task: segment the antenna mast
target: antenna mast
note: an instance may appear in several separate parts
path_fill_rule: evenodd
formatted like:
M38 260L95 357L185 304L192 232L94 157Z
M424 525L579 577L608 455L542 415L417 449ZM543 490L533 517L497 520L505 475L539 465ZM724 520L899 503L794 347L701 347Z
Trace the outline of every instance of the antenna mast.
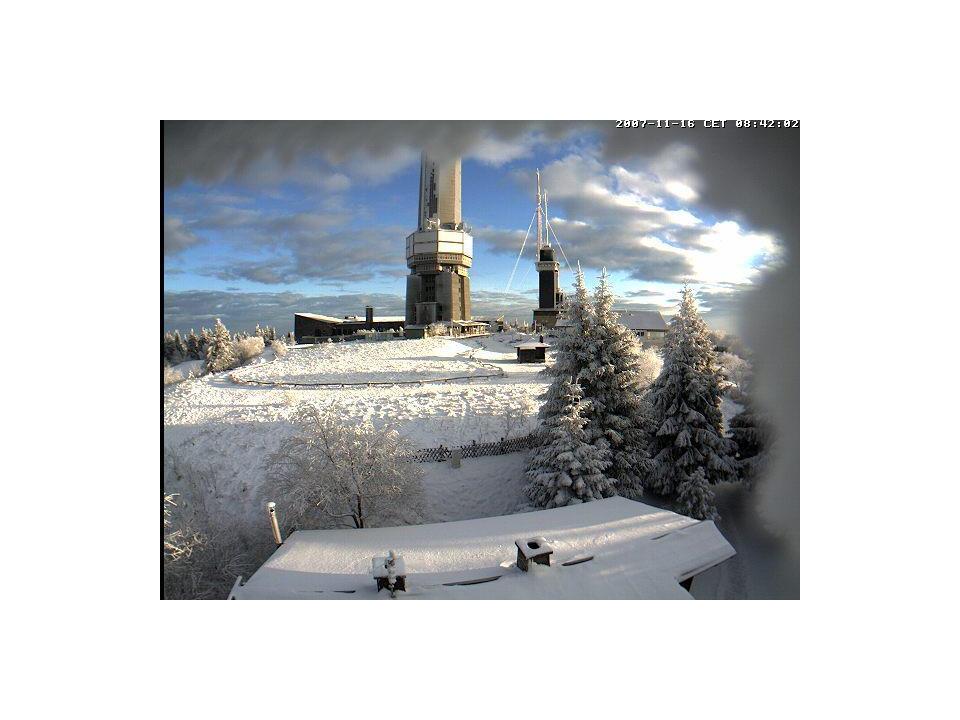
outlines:
M545 246L551 246L550 238L549 223L548 200L548 194L546 190L543 191L544 213L544 226Z
M543 237L542 228L543 222L541 185L539 169L536 170L537 177L537 240L538 260L539 258L539 250L543 244Z

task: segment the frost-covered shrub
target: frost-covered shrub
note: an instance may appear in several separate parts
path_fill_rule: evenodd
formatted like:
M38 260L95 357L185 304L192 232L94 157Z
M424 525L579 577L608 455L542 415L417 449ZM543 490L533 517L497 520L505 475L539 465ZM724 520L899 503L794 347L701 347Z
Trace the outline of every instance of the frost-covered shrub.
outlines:
M240 363L244 363L262 354L265 346L262 336L255 335L247 338L242 338L236 345L236 354Z
M237 576L249 577L265 560L273 550L269 534L261 528L251 528L231 517L226 517L222 509L214 504L222 494L213 468L202 470L179 460L174 453L164 450L164 479L165 489L162 493L163 519L163 593L165 599L226 599Z
M281 358L285 356L288 352L288 348L286 344L281 340L274 339L276 340L271 341L270 347L272 348L274 352L276 357Z
M277 452L268 457L268 477L263 486L263 500L277 502L279 519L287 530L338 527L379 527L417 523L423 520L422 468L417 464L404 458L412 456L412 449L395 431L375 429L368 421L357 426L346 424L335 414L323 412L312 406L303 406L294 414L301 431L282 442Z
M439 322L428 325L424 331L424 337L434 337L445 336L448 334L448 330L447 326L440 322Z
M162 383L164 386L176 383L184 380L184 376L180 371L173 368L164 362L162 369Z

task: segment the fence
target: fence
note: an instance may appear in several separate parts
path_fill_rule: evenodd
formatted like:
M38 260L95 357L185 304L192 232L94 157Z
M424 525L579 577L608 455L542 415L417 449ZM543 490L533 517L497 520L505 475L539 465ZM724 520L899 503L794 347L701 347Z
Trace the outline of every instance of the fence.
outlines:
M528 435L519 437L502 439L496 442L482 443L473 443L462 445L457 448L449 448L442 445L435 448L427 448L416 451L409 459L417 463L434 462L441 462L450 458L454 449L459 449L462 453L462 458L467 458L508 454L531 448L539 444L540 440L539 433L535 432Z

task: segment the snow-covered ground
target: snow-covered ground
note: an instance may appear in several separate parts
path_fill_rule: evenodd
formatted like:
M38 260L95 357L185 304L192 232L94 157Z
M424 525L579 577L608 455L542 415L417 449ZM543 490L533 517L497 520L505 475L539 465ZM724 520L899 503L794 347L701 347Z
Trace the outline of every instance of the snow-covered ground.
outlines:
M267 353L239 371L240 377L277 382L390 382L468 376L475 378L420 385L321 387L281 387L235 384L225 372L188 380L164 389L164 442L168 458L166 473L167 492L178 490L175 466L206 475L211 499L224 516L260 520L262 498L258 491L266 476L265 458L295 429L291 421L296 405L303 402L332 410L348 421L370 420L375 426L396 428L417 447L453 446L526 434L536 427L540 398L549 381L538 364L518 364L510 335L469 339L431 339L325 344L292 350L271 362ZM464 460L459 470L446 463L424 463L428 522L493 516L512 512L522 505L524 453ZM479 379L475 376L491 374L491 366L503 369L503 376Z
M504 334L484 338L407 340L326 344L290 349L284 358L274 358L270 349L237 372L241 377L274 382L391 382L465 376L474 378L416 385L305 387L236 384L224 373L193 378L164 388L165 483L167 492L177 492L177 475L189 472L202 477L210 511L252 528L265 523L260 488L267 476L266 459L295 428L291 419L298 403L304 402L331 409L349 421L370 420L375 426L396 428L418 447L452 446L526 434L537 426L536 414L549 379L538 364L517 364L515 346L523 337ZM757 521L750 494L739 485L717 487L717 503L722 518L718 527L739 554L696 579L692 595L703 598L798 597L799 589L784 589L780 576L791 576L790 559ZM464 460L458 470L447 463L423 463L427 523L499 516L531 509L523 497L525 452ZM721 409L726 425L741 408L738 404L724 397ZM491 373L491 366L504 371L494 378L477 378ZM658 504L656 497L644 496L643 503Z

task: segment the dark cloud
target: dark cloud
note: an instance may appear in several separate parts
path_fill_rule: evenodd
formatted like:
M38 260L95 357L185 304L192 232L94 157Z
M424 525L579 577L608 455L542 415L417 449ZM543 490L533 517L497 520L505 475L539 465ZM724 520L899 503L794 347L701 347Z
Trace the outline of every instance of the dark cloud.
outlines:
M163 228L163 251L165 256L177 254L188 248L202 241L181 219L174 217L165 217Z
M354 173L368 177L388 175L416 161L422 148L436 156L461 155L497 164L522 156L539 140L560 138L579 127L574 123L530 122L408 121L227 122L176 121L163 123L163 168L165 185L174 188L190 179L207 185L230 178L241 179L263 171L263 167L294 168L301 158L314 156L335 167L345 167Z

